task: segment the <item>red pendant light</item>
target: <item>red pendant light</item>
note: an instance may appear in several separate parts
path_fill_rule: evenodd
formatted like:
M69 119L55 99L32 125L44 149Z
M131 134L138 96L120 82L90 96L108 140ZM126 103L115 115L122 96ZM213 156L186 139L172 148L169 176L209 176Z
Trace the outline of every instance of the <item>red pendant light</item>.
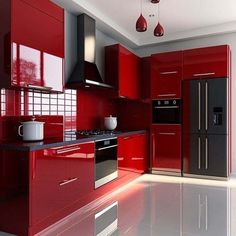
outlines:
M164 30L161 24L158 22L158 23L154 30L154 36L159 37L163 36L164 34Z
M141 12L139 17L137 21L136 22L136 31L141 32L145 32L147 29L147 22L145 18L143 17L142 12L142 0L139 2L141 2L140 6L141 8Z
M150 0L152 1L150 2L155 4L160 2L160 0Z
M163 36L164 34L164 29L160 23L160 22L159 18L160 20L159 8L160 4L159 3L158 10L158 23L154 30L154 36L159 37Z

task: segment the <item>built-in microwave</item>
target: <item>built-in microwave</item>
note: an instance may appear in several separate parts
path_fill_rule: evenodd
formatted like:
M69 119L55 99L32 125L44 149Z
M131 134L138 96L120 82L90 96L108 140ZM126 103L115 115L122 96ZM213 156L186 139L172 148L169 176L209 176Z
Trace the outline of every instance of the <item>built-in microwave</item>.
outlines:
M170 99L168 100L153 100L152 103L152 123L155 124L180 124L181 122L181 100L179 99Z

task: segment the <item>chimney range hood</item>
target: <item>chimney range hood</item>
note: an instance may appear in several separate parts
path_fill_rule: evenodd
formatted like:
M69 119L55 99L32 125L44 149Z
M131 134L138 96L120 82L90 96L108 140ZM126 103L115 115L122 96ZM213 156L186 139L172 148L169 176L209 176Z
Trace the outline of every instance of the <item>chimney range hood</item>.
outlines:
M96 28L94 19L85 14L80 14L82 15L77 16L77 62L72 73L67 82L66 87L71 88L77 88L81 86L87 86L85 87L96 86L110 88L114 88L109 85L104 83L102 79L98 69L95 63L96 39Z

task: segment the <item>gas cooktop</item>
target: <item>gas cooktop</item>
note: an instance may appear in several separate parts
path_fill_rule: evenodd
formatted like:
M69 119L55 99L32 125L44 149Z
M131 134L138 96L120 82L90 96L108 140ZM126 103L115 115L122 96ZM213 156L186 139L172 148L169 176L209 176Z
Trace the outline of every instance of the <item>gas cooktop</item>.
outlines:
M113 130L114 131L106 130L78 130L76 131L65 131L65 137L69 137L70 136L78 139L80 138L84 138L93 136L106 135L112 135L110 136L121 133L121 131Z

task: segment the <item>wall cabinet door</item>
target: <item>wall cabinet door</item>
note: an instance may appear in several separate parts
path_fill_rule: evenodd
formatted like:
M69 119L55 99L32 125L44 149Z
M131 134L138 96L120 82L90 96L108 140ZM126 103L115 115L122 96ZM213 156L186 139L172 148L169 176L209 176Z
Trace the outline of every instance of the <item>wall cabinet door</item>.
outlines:
M85 196L94 189L94 143L85 143L87 144L70 145L62 147L48 149L36 151L31 153L32 164L31 171L31 192L30 196L31 200L31 224L34 224L42 220L48 216L53 216L56 212L61 210L76 201Z
M183 79L209 78L217 78L230 77L230 50L228 45L223 45L219 46L209 47L203 48L199 48L187 50L183 51Z
M106 82L114 86L118 91L118 96L120 97L132 99L140 99L141 67L141 62L140 58L122 46L118 44L115 45L107 46L105 49L105 66Z
M182 70L182 51L177 51L179 52L170 52L166 53L154 54L151 57L151 98L154 99L177 98L181 98L181 92Z
M183 184L183 211L182 216L183 236L192 235L210 236L213 235L229 235L230 228L228 227L230 220L229 216L230 216L228 207L229 203L229 193L227 188L218 187L200 186L193 186L189 184Z
M164 171L180 172L181 170L181 126L179 125L153 125L151 129L151 142L152 168L157 170Z
M9 37L5 34L0 34L4 39L4 50L12 52L12 54L8 54L5 52L1 52L5 55L5 64L2 72L4 75L3 77L5 81L0 82L2 87L20 87L63 92L64 76L64 13L63 9L58 7L48 9L46 5L37 3L41 7L37 7L22 0L11 0L8 7L11 6L11 11L6 12L4 17L9 19L10 25L8 29L10 33ZM58 19L53 15L60 16L61 20ZM52 10L51 15L49 13L50 9ZM51 2L50 4L51 8L53 5Z

